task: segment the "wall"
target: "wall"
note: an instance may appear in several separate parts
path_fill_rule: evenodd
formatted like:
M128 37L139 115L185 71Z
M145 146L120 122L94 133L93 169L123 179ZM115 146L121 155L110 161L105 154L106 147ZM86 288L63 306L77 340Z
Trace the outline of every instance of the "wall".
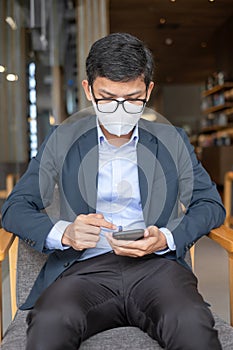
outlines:
M191 127L192 133L194 133L199 129L200 120L202 115L200 107L201 103L201 93L202 87L198 85L165 85L161 88L163 97L162 107L159 112L169 120L174 125L183 127L187 125Z
M231 17L221 28L217 30L214 36L215 47L216 65L216 70L225 72L227 77L232 80L233 80L233 17Z

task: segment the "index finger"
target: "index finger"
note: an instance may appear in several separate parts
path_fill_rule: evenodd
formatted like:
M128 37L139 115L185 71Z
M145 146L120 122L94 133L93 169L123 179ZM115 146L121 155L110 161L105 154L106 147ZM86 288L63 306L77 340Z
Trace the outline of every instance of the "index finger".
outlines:
M117 229L117 226L110 222L104 219L104 217L96 217L92 216L94 217L86 217L86 223L94 226L107 228L113 230Z

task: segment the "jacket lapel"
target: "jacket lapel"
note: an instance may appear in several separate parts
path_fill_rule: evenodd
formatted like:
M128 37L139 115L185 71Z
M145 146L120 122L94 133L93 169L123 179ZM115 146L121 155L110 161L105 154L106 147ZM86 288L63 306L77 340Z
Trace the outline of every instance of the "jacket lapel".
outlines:
M138 164L139 184L140 188L141 200L143 210L144 220L146 224L148 224L149 208L150 208L151 196L155 174L157 162L157 138L155 137L144 128L139 127L139 140L137 152Z
M98 148L97 131L96 127L91 129L84 134L82 136L79 140L78 145L78 151L80 155L80 159L81 161L79 169L78 178L78 182L81 194L84 200L87 204L90 212L95 212L96 208L97 194L98 168Z

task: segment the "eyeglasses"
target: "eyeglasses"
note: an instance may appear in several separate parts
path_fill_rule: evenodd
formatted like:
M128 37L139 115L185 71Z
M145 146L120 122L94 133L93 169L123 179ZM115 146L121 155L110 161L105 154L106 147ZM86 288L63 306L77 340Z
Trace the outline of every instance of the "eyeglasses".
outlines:
M94 98L98 111L104 113L114 113L121 104L122 106L125 111L126 112L130 114L135 114L140 113L142 112L147 101L146 99L120 99L122 98L117 99L103 98L99 99L95 98L93 91L92 90L92 94Z

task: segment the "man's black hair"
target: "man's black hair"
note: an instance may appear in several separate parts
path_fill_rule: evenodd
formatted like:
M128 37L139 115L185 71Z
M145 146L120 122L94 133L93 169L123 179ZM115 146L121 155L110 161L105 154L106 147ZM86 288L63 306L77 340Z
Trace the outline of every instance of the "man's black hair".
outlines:
M94 80L98 77L104 77L110 80L125 82L134 80L141 76L144 80L147 88L153 77L153 66L154 66L152 53L150 51L141 40L127 33L113 33L96 41L92 46L86 61L86 69L88 82L92 87Z

